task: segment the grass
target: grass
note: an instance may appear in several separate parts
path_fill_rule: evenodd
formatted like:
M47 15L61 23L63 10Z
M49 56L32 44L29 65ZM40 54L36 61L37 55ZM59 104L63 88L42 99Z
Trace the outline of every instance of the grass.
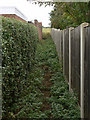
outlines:
M68 85L64 78L62 71L62 65L59 64L59 60L57 55L56 48L50 36L46 40L42 40L42 41L38 43L35 57L35 61L32 72L30 75L30 81L28 84L24 97L21 99L19 99L19 102L17 106L15 104L14 107L15 113L9 113L10 118L32 118L53 118L57 118L62 119L71 118L75 119L80 118L80 110L78 105L78 101L77 97L74 97L69 91ZM47 106L48 107L43 107L43 106ZM44 92L47 91L46 93ZM44 30L45 32L45 29Z
M77 96L75 99L74 95L72 95L69 91L68 85L64 78L62 71L62 65L59 64L59 60L57 55L55 46L51 38L47 38L49 39L46 39L46 41L42 41L41 48L42 53L39 54L40 60L41 65L45 64L46 65L49 67L49 72L52 73L52 77L50 78L50 82L51 80L53 84L51 88L50 87L51 96L52 97L48 98L48 100L51 105L52 106L50 111L49 111L51 116L53 117L51 118L64 118L62 119L69 118L80 118L80 110L78 105L78 101ZM40 47L39 48L40 50Z
M51 28L43 28L42 31L43 32L47 33L51 33Z
M44 40L48 38L49 36L50 38L51 28L43 28L42 31L42 37Z

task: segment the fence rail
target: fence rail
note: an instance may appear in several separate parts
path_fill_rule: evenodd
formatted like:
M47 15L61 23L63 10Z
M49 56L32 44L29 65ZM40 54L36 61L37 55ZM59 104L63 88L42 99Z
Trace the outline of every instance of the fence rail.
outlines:
M69 84L69 90L72 91L70 90L76 91L79 99L79 103L81 108L81 118L88 118L90 120L90 52L90 25L88 23L84 23L79 26L75 28L69 28L62 30L52 28L51 33L52 39L53 37L54 42L56 45L56 49L59 56L60 61L63 61L63 72L65 77Z

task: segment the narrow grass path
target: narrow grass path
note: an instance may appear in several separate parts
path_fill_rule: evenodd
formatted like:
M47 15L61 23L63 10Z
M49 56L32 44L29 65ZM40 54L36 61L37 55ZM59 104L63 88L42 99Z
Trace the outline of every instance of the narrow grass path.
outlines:
M47 118L56 119L54 118L62 119L71 118L75 119L80 118L80 110L78 106L78 99L71 94L68 89L68 85L64 78L62 71L62 65L59 64L59 60L57 54L55 46L51 38L48 38L48 39L40 41L38 44L36 53L35 64L33 68L32 73L30 76L30 82L26 91L27 95L23 98L20 101L20 105L22 109L17 115L16 117L19 118ZM17 109L18 111L18 106Z
M42 111L51 110L51 106L47 100L46 99L46 98L50 98L51 96L50 89L52 85L52 81L51 83L50 79L52 75L49 71L49 67L45 65L44 64L42 68L44 71L44 78L41 85L42 85L43 89L42 87L41 91L43 94L42 98L43 96L43 104L41 110Z

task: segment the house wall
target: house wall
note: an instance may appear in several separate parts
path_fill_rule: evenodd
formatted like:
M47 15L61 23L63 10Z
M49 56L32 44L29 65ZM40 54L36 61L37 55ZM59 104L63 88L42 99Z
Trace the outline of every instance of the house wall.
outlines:
M0 14L0 16L9 17L10 18L14 18L18 20L20 20L24 22L26 22L26 21L14 14Z
M42 40L42 22L38 22L37 20L34 20L34 25L37 27L39 35L39 40ZM12 18L23 21L23 22L27 22L25 20L21 18L14 14L0 14L0 16L2 16ZM29 22L28 21L28 23L29 23Z

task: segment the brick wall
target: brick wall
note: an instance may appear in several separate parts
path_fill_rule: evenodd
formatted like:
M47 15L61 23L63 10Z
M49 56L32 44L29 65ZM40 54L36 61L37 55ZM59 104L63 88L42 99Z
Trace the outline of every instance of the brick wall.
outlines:
M39 40L42 40L42 22L38 22L37 20L34 20L34 23L38 30L39 34Z
M39 40L42 40L42 22L38 22L37 20L34 20L34 25L37 27L39 35ZM0 16L9 17L10 18L14 18L20 20L24 22L26 22L26 21L14 14L0 14ZM28 21L28 23L29 23L29 22ZM32 24L33 24L33 23L32 22Z
M24 22L26 22L26 21L14 14L0 14L0 16L9 17L10 18L14 18L20 20Z

